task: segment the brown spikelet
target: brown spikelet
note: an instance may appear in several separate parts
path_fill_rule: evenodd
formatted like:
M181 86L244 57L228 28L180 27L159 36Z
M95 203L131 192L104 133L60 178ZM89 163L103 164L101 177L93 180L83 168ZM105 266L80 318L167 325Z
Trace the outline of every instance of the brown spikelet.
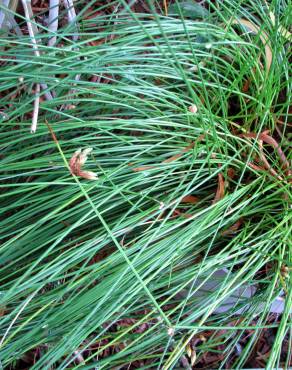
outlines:
M88 148L83 150L79 149L73 154L69 162L70 171L73 175L81 177L90 180L95 180L98 178L96 174L90 171L86 171L82 170L82 167L86 161L88 157L88 155L92 150L92 148Z

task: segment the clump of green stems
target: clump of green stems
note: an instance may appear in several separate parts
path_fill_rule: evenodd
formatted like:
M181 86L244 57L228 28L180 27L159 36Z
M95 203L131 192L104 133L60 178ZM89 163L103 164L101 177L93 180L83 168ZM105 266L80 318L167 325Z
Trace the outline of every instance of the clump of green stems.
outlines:
M139 361L141 368L180 369L180 362L194 338L210 333L195 349L197 362L205 352L216 351L219 344L225 344L224 358L219 368L225 367L246 329L254 329L245 347L233 361L233 368L243 368L262 331L275 326L275 340L266 361L267 368L279 366L283 337L291 338L292 287L291 282L291 188L289 174L275 148L245 134L251 132L258 135L268 129L289 161L289 104L291 89L289 77L289 35L278 30L288 29L289 7L285 1L207 1L205 18L192 19L179 12L166 14L162 3L146 2L149 13L137 13L124 0L96 6L94 2L74 2L77 13L76 22L66 23L66 9L60 8L59 29L52 35L44 21L46 13L30 20L39 28L36 37L39 55L34 54L30 36L25 32L26 18L20 14L17 19L22 35L5 29L0 36L1 64L0 89L1 148L0 345L0 365L12 369L24 355L37 348L39 353L31 369L71 368L100 369L118 368ZM79 149L93 148L84 166L98 175L98 179L88 180L70 173L68 164L72 155ZM243 298L222 314L215 310L239 288L256 287L256 292L251 298ZM284 291L285 307L277 323L268 322L270 305ZM197 293L205 282L214 281L214 272L225 268L226 278L217 281L217 289L201 297ZM42 84L36 133L30 132L36 84ZM224 182L224 195L214 201L220 177ZM254 32L242 23L242 18L257 26L259 33ZM258 163L263 153L273 171ZM291 344L288 352L281 366L288 366L291 356ZM196 198L197 202L181 202L189 194ZM272 53L271 66L267 60L266 45ZM47 46L53 35L56 41ZM166 160L179 154L173 161Z

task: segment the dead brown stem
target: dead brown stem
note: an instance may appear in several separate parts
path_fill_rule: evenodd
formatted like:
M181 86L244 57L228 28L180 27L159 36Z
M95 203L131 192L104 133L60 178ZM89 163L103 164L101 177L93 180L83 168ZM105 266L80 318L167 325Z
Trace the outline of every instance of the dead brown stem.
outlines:
M225 191L225 184L223 175L220 171L220 173L218 173L218 185L216 193L212 203L214 204L224 197Z
M271 166L266 157L264 153L263 145L263 141L261 140L259 140L260 158L261 161L263 162L264 166L272 175L280 180L282 180L284 179L280 176L278 174Z
M256 139L261 140L266 143L272 146L277 152L285 169L289 169L290 165L289 162L286 157L279 145L277 141L274 138L264 132L259 134L253 133L240 134L239 137L253 138Z

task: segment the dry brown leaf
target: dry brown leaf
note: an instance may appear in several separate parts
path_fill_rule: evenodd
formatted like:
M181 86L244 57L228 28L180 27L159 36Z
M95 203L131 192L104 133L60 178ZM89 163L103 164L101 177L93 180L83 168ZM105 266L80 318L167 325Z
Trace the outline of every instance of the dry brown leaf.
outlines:
M232 168L228 168L227 171L227 175L230 179L234 179L235 175L235 170Z
M198 202L199 200L199 198L195 196L190 195L186 195L188 196L183 197L180 203L189 203L194 204Z
M240 219L236 222L226 230L221 233L222 236L226 236L234 234L242 224L244 220Z
M155 168L154 166L143 166L134 168L133 169L134 172L144 171Z
M224 197L225 191L225 187L224 178L222 174L223 173L218 173L218 185L214 200L213 199L213 204L217 202Z
M247 93L249 89L251 81L250 79L247 79L244 83L242 90L242 92Z
M187 219L194 217L190 214L182 212L176 209L173 211L173 216L181 216L186 219Z

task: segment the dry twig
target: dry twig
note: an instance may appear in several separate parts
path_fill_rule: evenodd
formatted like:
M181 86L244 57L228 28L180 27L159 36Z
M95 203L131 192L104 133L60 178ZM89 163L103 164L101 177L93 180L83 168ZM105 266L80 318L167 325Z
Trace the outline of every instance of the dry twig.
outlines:
M36 85L35 96L33 113L31 129L31 133L35 133L36 132L38 116L39 111L40 93L40 85L38 82Z
M51 33L56 33L58 28L58 24L59 8L59 0L50 0L49 17L49 19L48 28ZM56 36L54 36L50 38L48 42L48 46L54 46L56 43Z
M289 176L291 173L290 169L289 171L290 166L289 162L286 157L284 153L276 140L265 132L259 134L253 133L240 134L239 137L252 138L260 140L268 144L274 148L277 152L280 159L283 165L284 169L288 170L286 171Z

